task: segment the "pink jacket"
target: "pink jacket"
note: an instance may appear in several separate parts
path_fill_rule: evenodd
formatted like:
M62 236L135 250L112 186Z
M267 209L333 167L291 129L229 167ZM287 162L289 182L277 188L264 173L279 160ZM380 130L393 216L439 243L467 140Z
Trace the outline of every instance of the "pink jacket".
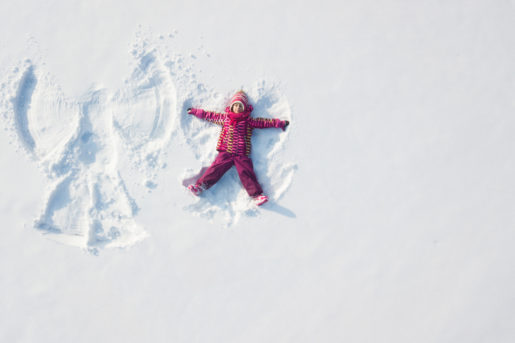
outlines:
M222 126L222 128L217 145L217 151L224 151L235 154L249 156L251 151L251 137L253 129L258 128L282 128L284 131L286 122L278 119L256 118L249 117L252 109L251 107L243 114L237 115L229 110L228 106L225 113L207 112L201 109L191 109L189 112L197 117Z

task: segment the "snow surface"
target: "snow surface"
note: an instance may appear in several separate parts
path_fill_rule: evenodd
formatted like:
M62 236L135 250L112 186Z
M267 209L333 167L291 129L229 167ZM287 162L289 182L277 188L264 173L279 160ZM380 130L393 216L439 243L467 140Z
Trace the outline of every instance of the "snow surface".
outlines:
M55 1L46 3L30 0L1 2L0 64L1 189L0 204L3 226L0 248L0 342L513 342L515 338L515 253L514 180L515 2L443 1L330 1L308 2L278 1L243 2L231 1ZM288 130L255 130L252 156L258 176L271 201L260 208L252 206L233 169L201 198L193 198L183 186L214 159L219 128L185 114L192 105L221 112L233 91L246 89L257 115L290 120Z

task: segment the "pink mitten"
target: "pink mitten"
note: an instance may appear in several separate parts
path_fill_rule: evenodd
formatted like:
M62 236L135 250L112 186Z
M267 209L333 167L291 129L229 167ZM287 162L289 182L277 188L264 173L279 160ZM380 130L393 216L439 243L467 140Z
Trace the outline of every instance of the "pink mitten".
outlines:
M204 112L203 111L202 109L191 108L188 108L187 111L188 114L192 114L196 116L200 115Z

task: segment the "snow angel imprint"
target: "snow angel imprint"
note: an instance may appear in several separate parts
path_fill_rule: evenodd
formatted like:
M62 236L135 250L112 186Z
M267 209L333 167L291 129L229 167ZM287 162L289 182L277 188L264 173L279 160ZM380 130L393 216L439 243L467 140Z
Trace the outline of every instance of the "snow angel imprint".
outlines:
M263 192L262 188L257 179L250 156L251 148L251 138L253 129L260 128L280 128L284 131L290 122L277 119L257 118L250 117L253 107L249 103L247 95L242 91L238 91L231 99L224 113L216 113L194 108L189 108L188 113L197 117L222 126L216 149L219 153L215 160L211 165L194 184L189 185L188 188L193 194L198 196L204 191L212 187L234 164L240 179L247 192L253 199L258 206L263 204L268 201L268 198Z

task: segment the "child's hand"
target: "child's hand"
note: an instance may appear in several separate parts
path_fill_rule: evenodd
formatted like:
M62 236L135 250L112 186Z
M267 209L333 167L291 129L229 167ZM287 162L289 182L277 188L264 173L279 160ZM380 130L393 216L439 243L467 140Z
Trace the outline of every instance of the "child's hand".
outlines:
M188 114L197 115L201 114L203 111L204 110L193 108L188 108L187 111Z
M200 117L204 114L204 110L195 108L188 108L187 111L188 114L198 116L196 117Z
M287 126L289 125L289 121L285 120L287 121L284 121L283 128L282 127L283 131L285 131Z

